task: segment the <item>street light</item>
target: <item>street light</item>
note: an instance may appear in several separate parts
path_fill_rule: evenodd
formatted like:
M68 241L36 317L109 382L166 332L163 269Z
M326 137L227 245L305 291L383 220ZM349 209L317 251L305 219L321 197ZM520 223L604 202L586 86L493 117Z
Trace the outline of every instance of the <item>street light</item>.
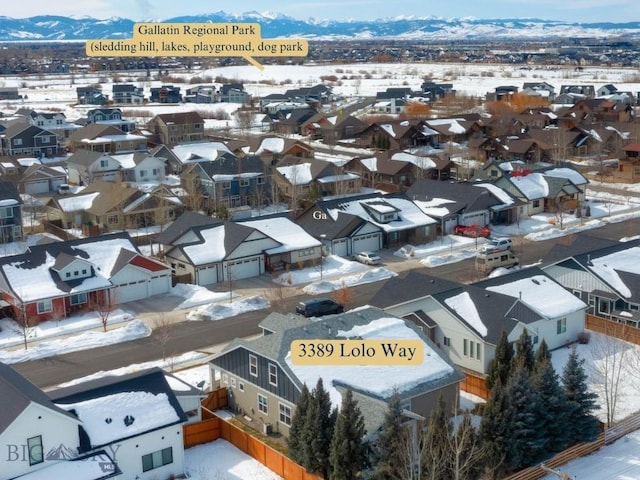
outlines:
M326 234L320 234L321 242L321 248L320 267L320 279L322 282L323 278L323 257L324 241L325 237L326 239Z

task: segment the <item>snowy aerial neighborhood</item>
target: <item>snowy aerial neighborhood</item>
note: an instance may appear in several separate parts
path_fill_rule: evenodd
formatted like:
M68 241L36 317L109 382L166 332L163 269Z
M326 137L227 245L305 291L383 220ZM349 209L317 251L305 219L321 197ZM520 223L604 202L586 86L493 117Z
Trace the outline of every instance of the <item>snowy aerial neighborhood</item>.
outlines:
M145 59L131 65L81 56L59 64L67 45L3 42L0 65L21 64L0 76L0 480L285 479L289 480L550 478L609 479L639 478L640 406L640 76L636 65L617 64L600 52L600 45L577 42L552 64L538 64L534 52L525 59L484 63L449 57L443 42L441 58L405 59L381 40L385 53L361 62L359 49L325 62L320 46L304 63L283 60L257 68L241 59ZM402 345L419 345L416 365L374 362L375 342L409 355ZM51 71L35 73L30 62L34 56ZM604 473L598 455L612 451ZM299 363L299 342L311 363Z

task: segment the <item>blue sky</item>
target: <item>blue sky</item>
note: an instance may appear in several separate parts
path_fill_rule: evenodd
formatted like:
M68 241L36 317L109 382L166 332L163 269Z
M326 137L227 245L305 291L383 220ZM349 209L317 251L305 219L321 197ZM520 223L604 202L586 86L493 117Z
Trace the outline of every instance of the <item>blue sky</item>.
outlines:
M19 18L45 14L72 16L86 15L97 18L117 16L140 20L161 20L176 16L211 12L221 10L231 13L240 13L254 10L260 12L269 11L281 13L300 19L312 17L323 19L369 19L394 17L403 15L432 16L451 18L471 17L482 18L515 18L532 17L555 20L583 22L608 21L615 22L640 21L640 11L637 0L469 0L447 1L409 0L314 0L308 1L278 0L240 0L226 3L209 0L125 0L27 0L23 2L4 0L0 7L0 15Z

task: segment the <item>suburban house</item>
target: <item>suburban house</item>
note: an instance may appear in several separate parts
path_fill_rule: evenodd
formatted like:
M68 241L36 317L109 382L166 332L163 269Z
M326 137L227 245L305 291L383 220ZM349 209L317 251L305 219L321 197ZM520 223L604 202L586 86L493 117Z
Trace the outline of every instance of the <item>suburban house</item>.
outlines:
M18 181L18 187L22 193L33 195L52 193L57 193L60 185L67 183L67 175L63 167L53 167L38 163L33 163L23 173Z
M382 248L383 232L381 227L356 215L340 212L334 218L315 204L303 212L295 221L311 235L322 242L324 252L329 254L348 258L361 251L376 251Z
M49 130L27 123L15 122L7 127L1 140L3 154L12 156L23 155L28 155L38 157L53 157L57 155L60 147L57 135Z
M156 115L146 124L146 128L150 131L152 136L150 139L153 143L171 146L182 143L189 143L204 140L204 119L195 111L184 112L161 114Z
M184 209L181 201L166 185L159 185L144 191L127 185L121 182L96 181L77 194L52 197L46 205L48 220L65 229L86 227L86 234L96 235L101 232L115 231L128 228L137 229L148 227L165 225L178 216Z
M95 181L101 180L113 182L122 180L122 175L121 171L122 167L121 163L116 160L113 155L108 153L81 149L72 154L66 161L69 183L77 185L89 185Z
M482 180L490 182L520 201L522 205L519 209L518 218L522 218L543 212L556 212L561 213L578 208L585 200L587 179L576 170L570 167L553 167L546 164L526 165L521 162L499 162L488 161L476 173L475 180Z
M430 143L435 132L429 128L425 129L423 122L416 120L396 120L392 121L382 121L373 123L360 132L355 134L358 146L383 150L401 150L412 147L427 145Z
M152 182L150 183L160 184L165 178L165 159L157 156L153 156L146 152L141 151L125 153L110 155L114 159L121 165L122 179L127 182L138 183Z
M450 235L456 225L476 225L483 227L492 224L509 224L516 221L518 212L517 208L521 203L507 193L489 183L445 182L423 178L417 180L407 191L407 196L429 216L439 221L438 235Z
M635 183L640 181L640 143L632 143L623 147L623 156L619 158L617 171L613 174L617 182L618 181L622 181L626 183Z
M11 182L0 182L0 244L22 241L24 238L22 223L23 215L23 201L15 185Z
M142 104L144 101L144 93L142 87L137 87L132 84L114 84L112 87L112 98L114 104Z
M287 438L299 393L305 383L311 390L321 377L334 406L339 408L341 397L347 387L352 389L361 409L368 434L367 440L375 439L382 424L389 400L396 389L400 395L403 409L420 418L427 418L441 394L450 409L456 406L459 384L463 376L427 337L412 324L375 308L362 308L357 311L315 319L272 313L259 323L264 335L254 340L235 339L210 361L211 379L220 376L220 385L227 388L230 408L250 419L255 426L266 432L274 431ZM355 338L366 340L376 338L420 341L423 347L424 360L421 367L408 367L404 365L340 365L297 365L292 362L291 343L295 340L316 339L327 340Z
M332 162L315 159L311 159L305 162L296 157L286 157L275 169L272 180L279 193L281 198L286 199L292 203L292 208L297 208L299 203L303 200L320 198L328 196L337 196L360 193L360 179L358 175L351 173L343 173L342 169Z
M178 175L184 170L187 165L199 162L214 161L224 155L232 153L226 143L221 142L203 141L186 143L169 147L165 145L158 146L151 150L151 155L165 157L167 160L167 171Z
M549 254L551 259L543 267L546 274L553 278L588 305L588 313L597 317L640 328L640 261L640 242L635 240L602 246L590 239L587 245L581 247L556 245Z
M362 233L367 239L358 245L358 252L366 245L371 247L378 246L375 250L400 246L407 243L417 245L435 240L437 232L437 221L427 215L406 195L401 193L391 194L372 193L341 198L317 201L315 205L304 212L305 224L310 221L307 217L328 218L338 222L339 215L346 214L358 217L380 230L376 230L369 226Z
M271 181L264 173L264 165L260 158L255 156L250 156L239 158L230 153L224 153L214 160L209 160L187 163L180 176L182 184L187 192L201 195L203 200L203 207L210 211L216 211L222 208L233 208L251 205L261 207L267 202L271 195Z
M268 123L270 123L270 130L280 135L287 135L300 134L302 129L302 125L317 113L316 109L307 106L303 106L287 110L280 110L272 114L268 115Z
M92 123L74 132L69 137L69 147L71 151L87 150L96 152L107 153L113 153L146 150L146 139L144 136L131 133L125 133L117 127L109 123Z
M356 117L346 113L341 110L339 112L325 113L323 112L317 113L303 123L300 128L303 135L307 135L314 139L323 139L324 143L331 144L346 139L352 139L366 127L365 123Z
M214 103L219 100L218 93L216 89L215 85L198 85L186 89L185 94L183 98L185 102L190 103Z
M314 152L313 148L304 142L296 139L287 138L272 136L263 136L261 137L250 137L248 145L242 145L232 149L232 152L238 156L249 155L254 155L260 157L267 168L267 173L272 175L275 166L286 156L298 157L301 159L310 159L314 157Z
M102 108L98 108L92 109L87 112L86 119L86 124L94 123L113 126L125 133L132 133L137 128L135 121L122 118L122 110L119 108L110 108L104 107Z
M141 255L126 231L89 238L31 246L26 253L0 258L0 290L3 300L11 306L15 318L33 324L41 321L65 318L69 312L81 309L91 309L99 305L125 303L167 293L171 285L170 270L166 265Z
M161 103L179 103L183 101L182 95L180 92L181 88L171 85L163 85L159 87L152 87L150 90L150 102Z
M103 105L107 104L109 100L109 96L103 93L101 89L96 87L90 86L84 87L76 87L77 103L81 105Z
M233 103L244 104L248 103L250 97L249 93L245 91L243 83L231 83L221 85L218 93L220 102Z
M18 87L14 86L2 86L0 89L0 100L18 100L22 98L22 97L19 93Z
M521 270L511 274L469 285L458 284L415 271L388 280L372 298L370 304L393 314L413 321L450 359L466 373L467 379L462 388L475 393L486 395L483 385L485 375L494 356L496 343L504 331L513 343L525 329L532 338L535 349L543 337L550 349L558 348L577 340L578 335L584 330L586 304L574 296L540 269L532 268Z

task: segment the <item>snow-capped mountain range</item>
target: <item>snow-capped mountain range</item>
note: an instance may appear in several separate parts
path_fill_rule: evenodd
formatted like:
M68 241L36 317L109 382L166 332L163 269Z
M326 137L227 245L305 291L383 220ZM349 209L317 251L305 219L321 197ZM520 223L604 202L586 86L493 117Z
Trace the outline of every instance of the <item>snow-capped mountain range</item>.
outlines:
M614 23L575 23L533 18L523 19L478 19L472 18L450 19L431 17L406 16L374 20L322 20L316 19L300 20L285 15L269 12L249 12L238 15L220 12L191 16L184 16L165 19L148 19L147 22L215 22L260 22L263 37L268 38L345 39L373 39L377 38L445 40L541 38L620 37L625 39L640 38L640 22ZM97 19L89 17L79 17L75 18L45 15L21 19L0 16L0 41L78 41L103 38L122 39L132 37L134 20L123 18Z

